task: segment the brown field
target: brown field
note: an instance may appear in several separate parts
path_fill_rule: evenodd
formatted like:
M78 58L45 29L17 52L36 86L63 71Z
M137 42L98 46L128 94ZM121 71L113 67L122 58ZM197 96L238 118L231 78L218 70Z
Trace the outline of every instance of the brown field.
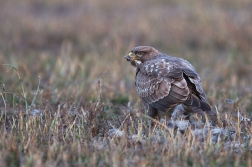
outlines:
M252 116L252 0L193 0L189 1L175 0L138 1L130 0L121 1L105 0L77 0L67 1L53 0L49 1L29 0L24 1L12 0L2 1L0 3L0 122L0 166L100 166L238 166L252 166L252 127L250 121L238 121L235 117L235 110L248 119ZM144 110L135 90L134 79L134 68L123 58L131 48L140 45L150 45L167 54L187 59L194 66L201 77L204 90L213 109L217 110L221 119L226 121L225 125L221 123L216 127L212 127L206 124L202 129L195 129L189 125L184 131L168 129L165 122L158 123L154 128L150 126L150 119L143 115ZM118 129L119 135L112 130Z

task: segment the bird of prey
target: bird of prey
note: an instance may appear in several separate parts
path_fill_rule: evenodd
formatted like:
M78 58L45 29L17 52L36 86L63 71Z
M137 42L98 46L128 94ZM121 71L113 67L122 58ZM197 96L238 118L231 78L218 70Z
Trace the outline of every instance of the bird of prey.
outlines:
M123 57L128 61L136 68L135 82L136 90L144 105L147 106L148 111L148 115L153 118L157 118L160 112L166 112L169 118L177 105L181 105L187 115L191 113L198 113L202 115L207 115L216 118L216 113L212 111L209 105L206 100L206 96L202 88L201 81L199 76L192 65L187 61L181 58L178 58L167 55L160 52L154 48L149 46L138 46L130 50L129 54Z

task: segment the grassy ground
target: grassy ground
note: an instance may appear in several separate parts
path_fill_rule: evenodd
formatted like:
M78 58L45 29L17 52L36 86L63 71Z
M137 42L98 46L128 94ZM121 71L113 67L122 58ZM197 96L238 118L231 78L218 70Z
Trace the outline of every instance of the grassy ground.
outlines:
M147 0L107 1L89 0L83 1L79 0L67 1L54 0L50 1L29 0L23 1L9 0L0 2L0 71L0 109L1 113L0 122L1 126L0 147L0 166L252 166L251 155L252 142L251 137L252 128L250 122L237 121L234 116L236 110L247 118L251 118L252 106L252 51L251 47L252 39L252 2L248 0L216 0L212 1L194 0L189 1L175 0L167 1L161 0L153 1ZM217 128L206 125L198 130L188 125L187 129L177 130L168 129L163 122L157 124L154 128L150 126L150 120L143 115L144 112L134 86L134 68L122 58L131 48L139 45L150 45L167 54L187 59L193 64L201 77L203 86L210 104L218 111L221 118L226 120L226 124L220 124Z

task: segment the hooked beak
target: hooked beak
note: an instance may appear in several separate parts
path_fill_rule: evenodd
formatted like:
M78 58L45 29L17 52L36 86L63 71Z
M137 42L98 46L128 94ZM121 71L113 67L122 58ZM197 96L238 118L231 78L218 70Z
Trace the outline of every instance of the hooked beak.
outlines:
M123 57L128 61L130 61L134 60L134 56L132 52L131 52L127 55Z
M123 57L128 61L130 61L130 57L131 56L127 55Z

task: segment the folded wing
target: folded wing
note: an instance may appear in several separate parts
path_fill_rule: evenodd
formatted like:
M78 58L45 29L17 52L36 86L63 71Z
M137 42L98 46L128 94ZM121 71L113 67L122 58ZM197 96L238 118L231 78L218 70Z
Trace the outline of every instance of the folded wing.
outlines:
M207 111L211 110L210 106L207 104L205 94L202 88L200 79L198 75L195 71L190 64L179 64L175 61L169 61L169 59L163 58L159 58L148 61L144 64L136 74L136 88L139 95L143 102L157 109L162 111L166 111L179 104L183 103L194 111L196 112Z

